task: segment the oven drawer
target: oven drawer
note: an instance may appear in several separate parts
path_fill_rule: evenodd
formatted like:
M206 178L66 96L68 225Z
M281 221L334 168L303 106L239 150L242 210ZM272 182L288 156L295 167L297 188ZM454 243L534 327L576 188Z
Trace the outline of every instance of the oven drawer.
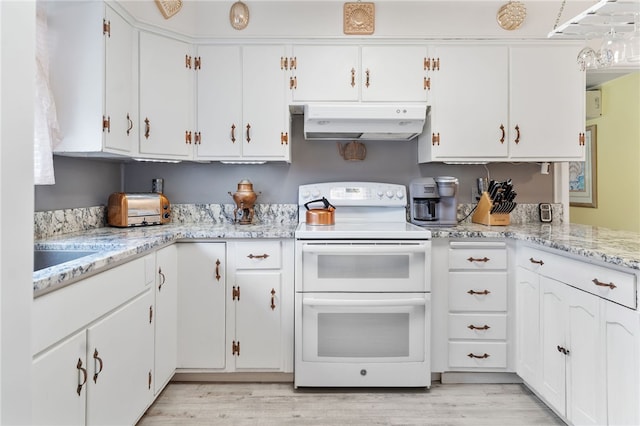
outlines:
M486 272L482 273L472 272L450 272L449 277L449 286L448 290L449 298L449 311L507 311L507 272Z
M507 321L506 314L449 314L449 339L456 339L479 340L505 340L507 337Z
M234 242L235 248L236 269L281 269L281 245L280 241L263 241L258 240L249 242Z
M483 270L499 270L506 269L507 265L506 243L501 242L451 242L449 252L449 269L472 270L476 271Z
M457 368L507 368L507 344L504 342L449 342L449 366Z
M344 293L296 293L296 351L301 351L300 360L306 362L359 363L420 362L424 361L428 351L428 333L427 320L430 316L430 295L426 293L374 293L370 294Z

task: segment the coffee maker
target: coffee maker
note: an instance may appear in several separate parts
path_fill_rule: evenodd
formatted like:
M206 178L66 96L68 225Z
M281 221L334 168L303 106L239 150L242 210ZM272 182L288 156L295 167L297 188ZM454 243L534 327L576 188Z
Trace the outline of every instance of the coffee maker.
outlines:
M450 226L457 225L457 204L458 178L447 176L441 176L439 177L431 177L419 178L411 181L409 188L410 204L410 222L420 226Z

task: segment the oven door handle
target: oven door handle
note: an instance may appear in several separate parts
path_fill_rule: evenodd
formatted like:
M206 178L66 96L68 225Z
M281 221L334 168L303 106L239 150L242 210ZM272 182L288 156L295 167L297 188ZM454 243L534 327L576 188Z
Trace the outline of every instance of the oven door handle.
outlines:
M302 304L308 306L350 306L354 307L367 306L385 307L392 306L426 306L426 298L417 298L382 300L356 300L338 299L340 300L330 299L303 298Z
M326 254L330 253L335 254L371 254L394 253L400 253L404 254L415 253L425 253L427 246L426 244L413 244L391 245L342 245L338 244L320 245L314 245L308 244L302 246L302 251L306 253L313 253Z

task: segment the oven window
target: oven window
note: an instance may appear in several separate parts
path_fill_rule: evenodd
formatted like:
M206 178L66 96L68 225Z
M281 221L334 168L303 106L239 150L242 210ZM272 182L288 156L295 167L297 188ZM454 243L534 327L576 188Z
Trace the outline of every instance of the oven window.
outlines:
M318 313L318 357L355 357L359 358L376 357L409 357L409 349L410 313Z
M354 255L343 254L339 255L318 255L318 278L323 279L348 278L349 279L374 279L394 278L405 279L409 277L410 271L410 256L405 254L393 255L394 254L374 255Z

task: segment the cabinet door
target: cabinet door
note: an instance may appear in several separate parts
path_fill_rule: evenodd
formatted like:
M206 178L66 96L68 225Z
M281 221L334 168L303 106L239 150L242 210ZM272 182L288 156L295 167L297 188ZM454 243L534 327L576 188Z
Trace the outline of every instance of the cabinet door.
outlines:
M139 148L140 154L156 158L190 159L193 145L186 141L186 132L193 132L192 114L193 84L194 72L192 62L190 45L186 43L158 35L141 32L139 43L139 59L140 121Z
M604 332L603 343L606 353L606 367L607 424L614 425L640 425L640 365L638 361L640 357L640 314L636 311L608 302L604 302Z
M540 306L539 279L537 274L521 267L517 267L516 296L516 327L517 345L516 349L517 363L517 373L522 379L535 389L539 388L540 348Z
M335 45L323 46L301 45L293 47L293 55L296 61L296 66L292 73L292 77L295 82L292 95L293 101L358 101L360 93L360 83L361 79L359 63L359 46L343 46Z
M152 400L153 340L153 324L152 319L153 293L149 290L109 315L88 329L87 354L90 385L87 395L87 424L97 425L134 424L139 418Z
M424 46L364 46L362 50L362 64L360 76L363 101L390 101L425 102L428 96L428 92L425 82L427 75L425 61L428 49Z
M34 425L56 425L65 426L85 424L86 396L90 378L87 377L86 340L86 331L81 331L37 356L33 360L32 383L32 421Z
M156 254L155 312L155 349L154 388L155 394L159 393L173 375L177 364L177 301L178 297L177 252L176 244L173 244L160 250Z
M600 425L606 423L604 416L604 402L606 398L603 390L605 385L602 365L600 363L602 359L601 350L599 302L599 298L565 285L567 295L566 299L567 309L567 348L570 352L565 358L567 362L567 391L566 395L567 417L573 424L586 425ZM563 323L556 323L557 328Z
M282 340L281 323L282 319L281 292L282 275L280 271L249 271L241 270L236 272L235 279L236 287L240 287L240 297L235 304L236 342L240 342L240 353L235 360L236 368L275 369L281 368L282 362Z
M567 319L567 305L565 293L566 285L544 277L540 277L541 293L540 301L541 305L541 338L542 352L540 374L541 385L539 391L542 397L556 410L563 416L566 412L565 405L566 383L566 355L560 350L569 348L565 333Z
M105 38L106 69L105 74L105 115L109 121L109 130L103 131L105 150L123 153L130 153L137 136L137 126L132 125L137 122L137 115L134 100L134 65L133 60L134 48L137 44L137 35L131 26L117 13L107 6L105 18L109 25L109 31Z
M243 126L241 130L242 156L248 160L266 160L270 159L289 161L290 146L288 141L289 127L289 111L287 103L286 74L280 67L280 60L286 53L284 46L247 46L243 47L243 66L242 70L243 82L242 96L243 106ZM287 133L287 141L282 140L283 133Z
M503 46L475 46L441 46L434 48L432 56L440 58L440 69L432 74L432 89L431 134L423 134L420 138L419 161L455 160L472 159L478 160L506 158L508 154L506 134L508 123L508 75L507 48ZM439 136L439 142L432 141L432 133ZM500 126L505 128L504 133Z
M531 161L536 159L566 161L570 159L583 160L584 147L579 144L579 135L585 131L584 96L584 72L580 71L576 65L575 59L580 48L573 46L556 46L552 47L546 46L523 46L510 48L510 94L509 98L510 112L509 146L511 159L525 159ZM519 132L514 128L518 126Z
M225 368L225 362L225 243L180 243L178 247L178 280L179 284L178 297L178 368Z
M242 105L242 71L241 48L237 46L198 46L198 55L201 60L201 67L197 73L197 91L198 121L197 126L201 136L201 141L196 147L196 156L201 159L228 159L239 158L242 153L243 138Z

